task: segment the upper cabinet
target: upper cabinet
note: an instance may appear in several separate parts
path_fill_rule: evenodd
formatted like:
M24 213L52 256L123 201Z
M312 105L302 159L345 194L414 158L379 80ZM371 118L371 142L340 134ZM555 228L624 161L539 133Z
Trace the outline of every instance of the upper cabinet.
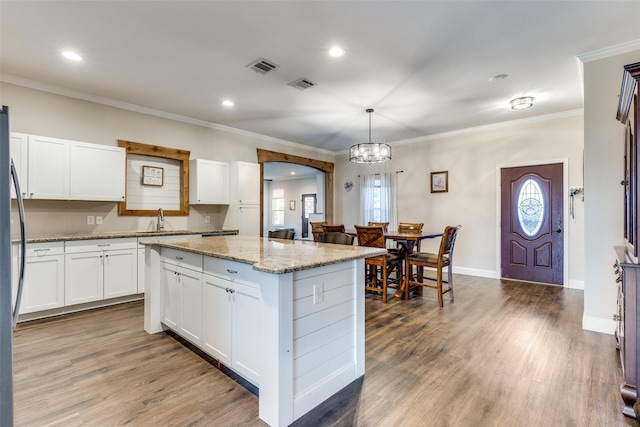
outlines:
M245 205L260 205L260 191L261 187L260 174L260 164L237 161L230 164L230 202Z
M28 178L27 174L28 154L28 135L19 133L11 133L10 140L10 155L14 163L18 178L21 192L24 199L28 194ZM12 182L11 187L11 198L16 198L14 186Z
M199 159L191 159L189 167L189 174L190 178L189 185L189 204L193 205L198 204L225 205L229 203L229 163Z
M31 199L114 201L123 201L125 194L125 152L124 148L31 135L11 133L11 154L20 178L21 190L24 198Z
M76 200L125 201L125 170L126 158L125 149L118 147L70 141L70 199Z
M57 199L62 200L69 199L69 141L53 138L28 135L28 198L35 199Z

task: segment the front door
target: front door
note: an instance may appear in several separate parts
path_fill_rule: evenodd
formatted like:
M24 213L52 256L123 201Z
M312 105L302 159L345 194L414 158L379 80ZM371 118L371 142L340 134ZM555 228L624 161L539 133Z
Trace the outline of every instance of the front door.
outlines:
M550 164L544 165L508 168L501 169L501 277L522 280L563 285L564 242L563 205L563 164Z
M316 194L303 194L302 197L302 238L307 238L309 235L309 214L313 214L316 213L316 209L317 201Z

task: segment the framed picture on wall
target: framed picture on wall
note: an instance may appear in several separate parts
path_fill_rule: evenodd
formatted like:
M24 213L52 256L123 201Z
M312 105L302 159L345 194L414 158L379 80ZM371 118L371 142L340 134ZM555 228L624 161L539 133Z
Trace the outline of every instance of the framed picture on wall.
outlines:
M448 171L440 171L436 172L431 172L431 193L435 193L448 192Z
M163 168L158 167L146 166L142 166L142 185L157 186L163 186L163 172L164 172Z

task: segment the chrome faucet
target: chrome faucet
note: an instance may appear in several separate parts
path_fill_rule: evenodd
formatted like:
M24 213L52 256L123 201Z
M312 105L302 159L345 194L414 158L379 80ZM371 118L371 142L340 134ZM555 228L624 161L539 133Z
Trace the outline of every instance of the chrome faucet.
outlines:
M164 218L163 209L161 208L159 208L157 214L157 231L163 230L164 228Z

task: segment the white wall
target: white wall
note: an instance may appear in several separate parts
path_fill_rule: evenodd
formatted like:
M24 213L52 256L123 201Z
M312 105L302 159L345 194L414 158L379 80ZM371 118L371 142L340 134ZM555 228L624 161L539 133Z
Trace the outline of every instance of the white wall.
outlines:
M640 50L604 59L584 63L584 76L585 118L584 122L585 148L585 283L583 327L592 330L613 333L615 324L611 319L616 310L616 286L612 267L615 260L613 246L623 244L623 209L624 191L619 182L624 179L623 162L625 125L616 120L616 116L623 66L640 61Z
M294 179L274 180L269 183L269 198L273 189L283 189L285 196L285 222L284 226L274 226L271 219L270 208L268 211L269 215L265 212L265 219L268 215L268 222L265 220L265 230L273 230L284 227L295 229L295 239L302 239L301 219L302 213L301 194L318 194L318 179L315 176L303 178ZM290 210L290 201L295 200L295 210ZM265 211L271 204L269 199L269 205L265 204ZM311 231L309 227L309 238L312 238ZM320 199L317 204L320 205ZM267 187L265 185L265 192Z
M403 170L398 176L398 208L399 222L423 222L426 230L442 230L447 225L463 224L456 245L455 272L490 277L499 277L497 254L497 182L498 166L528 162L567 159L569 167L568 186L582 186L583 121L581 111L545 119L492 126L448 136L435 137L404 145L393 145L393 161L380 165L359 165L349 162L346 154L336 158L336 223L344 223L348 227L358 223L359 201L358 174ZM584 215L581 199L575 201L576 214L567 227L569 234L568 255L569 282L564 285L579 288L583 286L584 274L583 240L584 236ZM434 171L449 171L449 192L430 194L429 184L430 175ZM436 241L423 243L423 250L437 250ZM355 183L351 192L346 192L343 185L348 178Z
M192 151L190 157L223 161L257 162L257 148L333 162L335 156L302 148L290 143L282 143L270 138L239 132L227 131L168 119L6 83L0 83L1 104L10 106L10 131L116 146L119 139ZM27 201L25 203L29 235L118 231L138 231L155 229L155 217L130 217L117 215L117 203L46 201ZM169 229L206 229L222 227L225 209L217 206L191 206L190 216L176 216L166 217L165 226ZM100 215L104 217L103 225L86 225L86 215ZM19 233L17 221L13 222L12 235ZM211 216L211 223L204 223L205 216Z

